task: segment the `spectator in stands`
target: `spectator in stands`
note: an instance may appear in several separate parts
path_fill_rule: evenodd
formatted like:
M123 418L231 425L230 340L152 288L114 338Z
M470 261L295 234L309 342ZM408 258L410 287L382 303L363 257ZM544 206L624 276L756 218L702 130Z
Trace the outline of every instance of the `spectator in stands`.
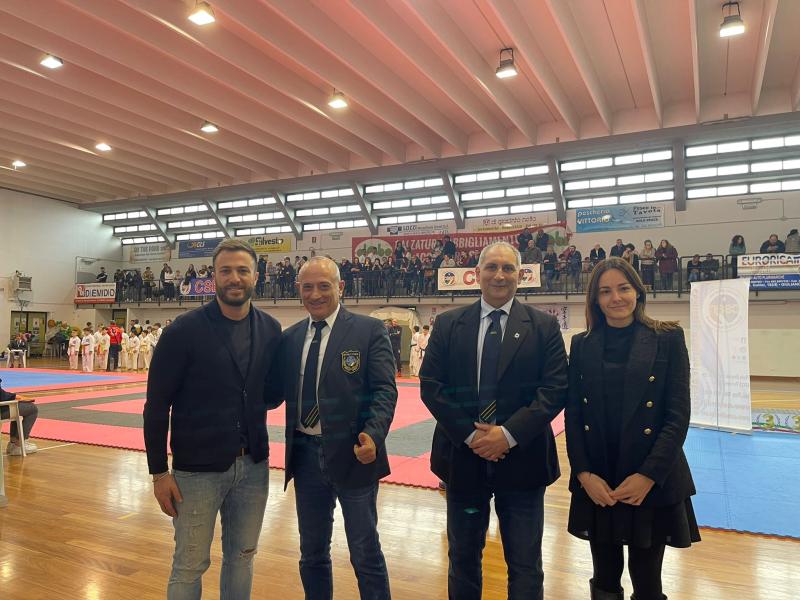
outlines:
M796 254L800 253L800 234L798 233L798 229L792 229L789 233L784 244L784 252L791 254Z
M553 287L553 282L557 275L558 257L552 245L547 247L546 252L543 257L543 265L545 277L545 282L547 291L552 291Z
M703 280L715 280L719 279L719 270L720 264L718 259L711 253L707 253L706 257L702 262L701 274Z
M361 260L358 256L354 256L350 269L353 289L352 296L358 297L362 296L364 292L363 289L363 277L362 268L363 266Z
M118 268L113 275L113 279L116 286L115 295L115 302L120 303L123 299L124 283L125 279L125 275L122 270Z
M518 246L519 251L521 255L524 254L533 240L533 236L531 232L529 227L526 226L521 233L517 236ZM525 261L523 258L523 264Z
M18 456L22 455L22 447L23 443L26 454L35 453L38 449L36 445L28 439L32 428L38 415L38 407L34 404L34 400L3 390L0 385L0 402L17 400L19 413L22 418L22 444L16 421L10 424L10 439L6 449L7 454L13 456ZM7 407L0 407L0 418L8 418L11 410Z
M599 243L594 246L590 252L589 257L590 262L592 266L596 265L597 263L606 258L606 253Z
M539 227L537 230L536 235L534 239L534 243L544 254L547 250L548 246L552 244L551 236L544 232L543 228Z
M702 266L699 254L695 254L687 265L686 270L687 280L690 284L701 280L701 272Z
M746 248L745 241L742 235L738 234L733 236L729 248L729 255L731 255L732 278L736 278L738 274L737 272L738 266L738 256L746 254Z
M174 273L171 267L165 262L159 277L164 290L164 296L167 301L172 301L175 297Z
M442 254L454 258L457 252L457 248L455 244L451 239L450 235L444 235L442 242Z
M430 257L427 257L423 263L423 271L422 269L423 276L422 295L431 294L435 291L435 286L434 279L436 275L436 270Z
M181 287L183 283L183 277L180 270L176 269L173 275L173 284L175 288L175 297L179 300L182 294L182 290Z
M107 278L108 276L106 272L105 267L100 267L100 271L96 276L96 283L105 283L107 282Z
M276 294L278 285L277 269L272 261L267 261L266 270L266 274L267 278L266 282L269 287L270 298L276 298Z
M618 238L614 246L610 250L610 257L619 257L621 258L624 252L625 246L621 238Z
M296 272L293 266L292 266L290 257L286 256L281 267L281 272L280 276L281 280L281 293L283 298L293 295L293 286Z
M678 268L677 262L678 256L677 250L666 239L662 239L658 248L655 253L655 257L657 261L661 278L661 286L662 290L673 290L673 276Z
M398 240L395 247L394 252L395 264L400 264L400 262L405 256L405 249L402 243L402 241Z
M570 245L558 258L566 264L566 270L569 280L572 284L573 291L579 292L582 286L581 285L582 255L577 249L575 245Z
M642 278L645 287L648 291L652 290L654 283L654 273L656 261L655 258L655 249L653 246L652 241L648 239L644 243L644 247L639 254Z
M148 265L142 275L144 289L145 301L151 301L152 297L154 278L154 274L149 266Z
M760 249L760 253L781 253L785 252L785 246L783 242L779 240L777 234L771 234L768 239L761 245Z
M621 258L627 261L634 269L638 274L640 267L640 260L637 252L636 252L634 244L630 243L625 245L625 249L623 253Z
M478 254L474 249L468 252L468 257L464 266L468 268L473 268L478 266L478 262L479 258Z
M256 297L263 298L265 294L265 289L267 277L267 263L265 255L260 255L257 265Z
M205 278L209 277L209 274L207 265L202 265L199 271L198 272L198 277L201 278Z
M525 251L521 253L522 263L525 264L541 264L543 260L543 255L541 250L534 244L530 243L527 247ZM476 258L476 267L477 265L477 256Z
M444 268L454 268L456 267L456 263L454 259L455 258L450 257L449 255L445 254L441 264L440 266Z

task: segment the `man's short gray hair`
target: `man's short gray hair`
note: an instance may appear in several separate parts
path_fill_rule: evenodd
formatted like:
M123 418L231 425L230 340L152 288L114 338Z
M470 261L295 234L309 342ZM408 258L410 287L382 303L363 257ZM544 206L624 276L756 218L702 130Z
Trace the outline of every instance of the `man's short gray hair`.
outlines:
M333 260L325 256L314 256L302 265L297 274L297 281L300 282L302 274L310 265L315 264L323 265L331 272L334 285L338 287L341 281L339 267Z
M496 248L503 248L512 252L515 258L515 262L517 269L520 269L522 264L521 255L518 249L509 243L504 241L497 241L485 246L482 250L479 257L478 266L482 267L487 253Z

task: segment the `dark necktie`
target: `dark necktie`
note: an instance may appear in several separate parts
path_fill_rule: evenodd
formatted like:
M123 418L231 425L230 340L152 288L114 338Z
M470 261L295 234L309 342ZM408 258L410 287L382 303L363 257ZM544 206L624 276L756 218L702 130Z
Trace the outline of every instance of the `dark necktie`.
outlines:
M310 429L316 426L320 419L319 409L317 397L317 370L319 359L321 340L321 333L326 324L325 320L311 323L315 329L314 336L311 342L306 359L304 372L302 394L301 398L302 404L302 413L301 422L304 427Z
M484 338L481 359L479 391L479 422L489 423L494 420L496 409L496 395L498 368L502 339L501 317L505 312L498 309L488 315L491 321Z

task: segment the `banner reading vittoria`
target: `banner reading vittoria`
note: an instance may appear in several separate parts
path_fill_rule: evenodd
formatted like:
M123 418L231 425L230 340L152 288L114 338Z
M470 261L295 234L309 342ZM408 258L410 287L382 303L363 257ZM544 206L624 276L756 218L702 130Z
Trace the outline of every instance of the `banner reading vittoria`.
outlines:
M660 204L633 204L627 205L576 209L576 233L634 229L659 228L664 227L664 207Z

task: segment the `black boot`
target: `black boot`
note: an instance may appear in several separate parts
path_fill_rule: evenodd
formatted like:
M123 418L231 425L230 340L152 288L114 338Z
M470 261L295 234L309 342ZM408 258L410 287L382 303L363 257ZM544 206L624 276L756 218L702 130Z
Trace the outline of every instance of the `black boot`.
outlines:
M661 596L661 600L668 600L667 596L662 594ZM637 598L635 594L634 593L631 597L631 600L637 600Z
M590 580L591 600L624 600L624 591L621 587L617 592L611 592L605 591L600 589L595 586L593 580Z

